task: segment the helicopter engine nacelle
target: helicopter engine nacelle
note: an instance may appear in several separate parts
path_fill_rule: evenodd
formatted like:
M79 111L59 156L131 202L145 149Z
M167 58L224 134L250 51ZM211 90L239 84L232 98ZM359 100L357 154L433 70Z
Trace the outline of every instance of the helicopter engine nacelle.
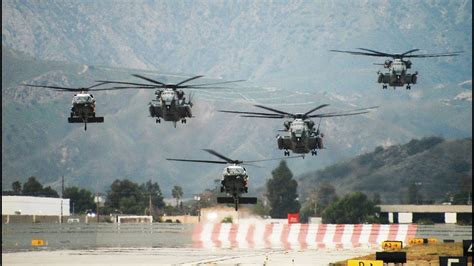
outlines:
M288 130L289 130L291 124L290 121L285 121L284 124L285 129Z
M384 68L389 68L392 62L391 60L386 60L384 63Z
M313 128L315 123L313 122L315 121L309 120L305 121L305 122L310 130L311 129Z
M182 100L181 99L183 98L184 94L184 92L180 90L178 91L177 92L178 99Z
M162 97L161 96L162 91L161 90L157 90L156 92L155 90L155 94L157 97L158 98Z
M412 64L413 63L409 60L405 61L405 62L407 70L408 69L410 69Z

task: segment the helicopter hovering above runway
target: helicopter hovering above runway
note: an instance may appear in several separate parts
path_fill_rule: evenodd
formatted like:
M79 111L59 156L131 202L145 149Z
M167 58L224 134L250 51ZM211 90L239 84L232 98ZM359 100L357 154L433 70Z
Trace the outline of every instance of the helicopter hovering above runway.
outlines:
M248 161L244 161L231 159L211 149L203 149L207 152L223 160L221 161L203 160L181 159L167 158L167 160L174 161L194 162L220 164L229 164L224 170L222 175L220 193L226 192L231 197L217 197L217 202L225 204L234 204L236 212L238 209L239 204L257 204L257 197L240 197L241 194L248 193L248 180L249 178L246 169L241 165L248 165L257 166L250 163L277 160L287 159L285 158L279 158L267 159ZM297 158L302 156L287 157L290 158Z
M312 156L317 155L317 149L324 149L323 140L324 134L320 132L320 124L322 118L354 115L368 113L368 110L378 108L378 106L371 107L338 112L315 114L312 113L324 107L328 107L328 104L322 104L304 113L291 113L283 111L260 105L253 105L256 107L265 109L274 113L249 112L235 111L219 110L219 112L242 114L242 117L264 118L273 119L287 119L284 123L284 130L278 130L285 133L281 135L277 135L277 142L279 150L284 150L284 155L289 157L291 151L297 154L305 154L311 152ZM314 127L315 123L310 118L320 118L320 120L316 130Z
M84 123L84 130L87 130L87 123L104 123L104 117L100 117L96 116L96 101L94 97L91 93L86 93L93 91L99 91L116 90L116 88L103 88L93 89L91 88L106 84L102 82L96 84L89 87L72 88L68 87L52 86L39 85L27 84L21 84L24 86L44 88L55 89L53 90L59 91L76 92L73 97L70 115L68 118L68 123Z
M149 103L149 110L150 116L156 118L156 123L161 123L161 118L165 121L173 121L175 128L177 122L186 123L186 119L193 117L192 114L191 109L193 105L192 101L192 95L191 93L189 99L186 103L185 92L181 89L206 89L225 88L223 87L206 87L212 85L220 85L224 84L245 81L243 80L237 80L202 84L184 85L188 82L203 77L202 75L192 77L175 84L166 84L162 82L139 75L133 74L136 77L147 81L154 84L149 84L116 81L100 80L98 82L129 85L124 87L114 87L120 89L128 89L132 88L139 89L154 89L155 91L156 98Z
M410 91L411 87L410 84L416 84L418 72L411 73L407 73L407 69L411 69L412 63L410 60L404 60L404 58L418 58L439 57L456 56L463 52L462 51L430 54L411 54L414 52L419 51L419 49L413 49L400 54L393 54L362 48L356 48L363 51L354 51L332 50L329 51L335 52L346 53L356 55L361 55L379 57L390 57L394 60L387 59L383 64L375 64L378 65L383 65L388 71L384 73L378 72L378 82L383 84L382 88L387 90L387 84L395 89L395 87L403 87L406 83L406 89Z

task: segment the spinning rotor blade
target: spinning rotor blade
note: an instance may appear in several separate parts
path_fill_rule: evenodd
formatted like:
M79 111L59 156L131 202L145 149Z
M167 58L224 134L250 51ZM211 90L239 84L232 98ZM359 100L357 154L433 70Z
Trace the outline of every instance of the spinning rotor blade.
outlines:
M371 107L363 108L354 109L346 111L331 112L327 113L323 113L320 115L326 115L339 114L355 112L363 111L368 110L375 109L379 107L380 106L375 106Z
M158 84L164 86L165 86L167 85L163 83L149 78L136 74L132 74L132 76L138 77L138 78L146 80L152 83Z
M267 107L260 105L254 105L254 106L265 109L271 111L281 114L285 115L294 116L294 114L289 113L275 109Z
M243 161L243 163L248 163L261 162L265 161L280 160L291 158L302 158L303 156L304 155L300 155L296 156L293 156L277 158L266 159L258 160L247 161Z
M104 82L104 84L106 83L119 84L132 85L141 86L145 86L153 88L154 88L158 87L156 85L148 84L137 83L127 82L114 81L100 80L96 80L96 82Z
M410 53L417 51L419 51L419 49L414 49L410 50L400 55L403 56L404 56Z
M57 86L50 86L38 85L26 84L22 84L20 85L34 87L49 88L57 90L66 91L78 91L78 89L74 88L61 87Z
M456 56L463 52L464 51L458 51L454 52L443 53L425 54L420 54L410 55L406 55L403 57L412 58L421 58L438 57L455 56Z
M394 56L391 54L386 53L373 50L364 48L357 48L357 49L370 52L377 54L379 54L381 56Z
M304 116L306 116L315 111L324 107L329 106L329 104L323 104L317 107L312 109L304 114Z
M201 160L194 160L182 159L166 158L166 160L172 161L176 161L193 162L206 163L223 164L228 164L228 162L220 161Z
M205 151L226 161L228 163L242 163L242 162L237 160L233 160L220 154L213 150L209 149L202 149Z
M307 117L313 118L317 117L322 118L330 117L347 116L356 115L360 114L369 113L369 111L366 111L362 112L353 113L341 114L325 114L311 115Z
M229 81L219 82L203 84L197 84L189 85L189 87L196 87L203 86L216 85L232 83L247 81L245 80L232 80L234 81Z
M178 86L185 83L195 79L203 77L202 75L197 75L199 76L195 76L187 79L176 84L174 85L177 86Z
M279 114L269 113L252 112L238 111L232 111L222 110L218 110L218 112L230 113L243 114L257 115L266 116L275 116Z
M362 52L354 51L336 50L328 50L334 52L346 53L356 55L364 55L368 56L383 57L391 56L392 55L387 55L376 53L372 53Z
M279 116L276 114L273 116L266 116L250 115L243 115L240 117L245 117L260 118L266 118L281 119L286 117L282 115L283 116Z

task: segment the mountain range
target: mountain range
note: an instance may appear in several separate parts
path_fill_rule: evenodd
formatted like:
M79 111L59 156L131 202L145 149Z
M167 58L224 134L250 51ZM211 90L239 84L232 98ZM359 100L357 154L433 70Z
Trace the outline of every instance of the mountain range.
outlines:
M253 104L261 104L291 112L304 112L323 103L331 104L320 112L340 111L377 105L378 109L360 116L325 119L321 121L326 147L318 156L289 160L288 164L293 173L298 176L373 150L378 146L387 147L430 136L439 136L448 139L472 138L472 1L287 1L109 1L68 3L49 1L34 2L9 0L2 3L2 187L9 187L14 180L24 181L30 176L37 176L43 183L59 189L61 176L65 177L66 185L78 185L103 193L116 178L127 178L140 183L151 179L159 183L166 196L174 185L181 185L187 197L213 185L213 180L220 178L221 166L174 163L164 160L169 157L184 158L215 159L200 149L211 148L232 158L246 160L281 157L283 152L277 149L275 137L284 122L277 120L255 120L216 112L221 109L257 111ZM101 92L96 94L98 114L105 116L105 124L91 125L85 133L81 125L66 124L72 94L24 87L20 83L29 83L65 86L89 86L99 79L132 80L134 72L167 82L175 82L197 74L205 75L205 81L246 79L233 90L206 90L195 92L192 118L185 124L174 128L171 123L156 124L148 115L147 104L154 96L152 91ZM419 82L410 89L382 90L376 79L377 66L371 65L385 60L330 53L330 48L347 50L362 47L389 52L403 52L417 47L427 52L464 51L459 57L414 60L413 68L420 72ZM249 168L252 188L263 185L278 161L263 164L261 168Z

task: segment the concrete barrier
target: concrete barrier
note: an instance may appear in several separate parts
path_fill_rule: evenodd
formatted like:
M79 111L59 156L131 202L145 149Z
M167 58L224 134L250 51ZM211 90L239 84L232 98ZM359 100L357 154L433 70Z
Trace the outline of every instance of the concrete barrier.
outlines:
M387 240L401 241L405 243L416 235L417 225L406 225L392 224L388 225L372 224L318 224L265 224L200 224L195 227L193 233L193 241L194 247L201 248L233 248L298 249L339 248L380 248L380 243Z

